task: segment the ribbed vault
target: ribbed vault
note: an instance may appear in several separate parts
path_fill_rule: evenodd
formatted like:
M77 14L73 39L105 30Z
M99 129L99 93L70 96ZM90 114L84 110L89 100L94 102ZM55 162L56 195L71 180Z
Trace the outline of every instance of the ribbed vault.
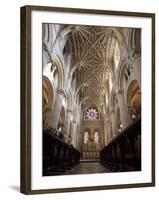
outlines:
M86 26L80 26L76 25L71 27L71 31L67 34L67 41L64 50L64 54L72 56L71 60L71 64L72 68L76 66L76 69L74 73L76 77L76 86L78 89L79 85L83 84L78 94L81 102L83 97L88 97L86 101L84 106L95 105L98 107L103 103L100 101L104 101L104 97L103 91L106 91L106 84L108 77L108 72L113 76L114 55L114 51L118 40L112 28L108 27ZM116 27L116 31L120 31L120 29Z

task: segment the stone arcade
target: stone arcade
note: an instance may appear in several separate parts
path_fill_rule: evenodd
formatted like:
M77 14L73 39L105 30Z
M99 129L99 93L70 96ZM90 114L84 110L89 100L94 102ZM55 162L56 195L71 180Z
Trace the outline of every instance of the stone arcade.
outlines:
M42 71L43 85L42 89L43 101L43 175L59 175L70 174L93 173L120 171L135 171L141 169L141 42L141 30L133 28L123 28L92 26L48 24L43 24L42 58L43 62Z

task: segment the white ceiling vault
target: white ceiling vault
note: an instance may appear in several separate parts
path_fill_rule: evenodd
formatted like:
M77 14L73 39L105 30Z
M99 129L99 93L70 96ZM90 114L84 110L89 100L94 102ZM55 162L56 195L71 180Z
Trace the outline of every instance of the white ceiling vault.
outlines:
M74 25L68 28L72 30L67 34L67 40L64 49L64 55L71 55L71 66L77 66L77 70L75 70L74 75L76 76L77 84L78 88L82 83L83 87L80 88L79 95L81 101L86 96L86 102L84 106L95 106L99 109L105 99L105 92L107 89L107 80L110 73L113 78L114 74L113 74L115 62L114 58L115 54L114 52L117 46L121 49L122 47L121 42L124 43L123 36L123 32L126 28L103 27L95 26L84 26ZM64 26L64 29L67 30L67 26ZM119 42L119 37L121 38Z

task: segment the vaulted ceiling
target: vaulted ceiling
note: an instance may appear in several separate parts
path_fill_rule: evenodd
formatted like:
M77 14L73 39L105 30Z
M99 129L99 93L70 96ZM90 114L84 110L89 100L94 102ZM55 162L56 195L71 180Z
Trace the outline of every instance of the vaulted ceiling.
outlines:
M72 31L68 34L68 38L64 49L64 53L71 55L71 67L77 65L77 69L74 75L76 76L77 84L78 88L82 83L83 85L81 88L79 93L81 101L86 96L86 101L85 106L96 106L99 108L100 104L102 104L104 100L104 92L106 89L106 84L108 73L112 73L114 65L113 58L114 60L114 52L116 45L118 41L114 32L112 28L108 27L88 26L73 26ZM120 28L116 28L117 31L120 31Z

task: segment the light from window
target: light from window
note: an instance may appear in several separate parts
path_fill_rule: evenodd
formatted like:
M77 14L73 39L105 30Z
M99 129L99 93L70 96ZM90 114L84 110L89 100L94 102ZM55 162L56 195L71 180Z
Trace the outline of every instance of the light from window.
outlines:
M87 144L88 143L89 135L87 131L85 132L84 133L84 143Z
M86 119L92 120L96 120L98 117L98 113L96 109L94 108L89 108L86 113Z
M99 132L95 132L94 137L95 143L98 144L99 142Z

